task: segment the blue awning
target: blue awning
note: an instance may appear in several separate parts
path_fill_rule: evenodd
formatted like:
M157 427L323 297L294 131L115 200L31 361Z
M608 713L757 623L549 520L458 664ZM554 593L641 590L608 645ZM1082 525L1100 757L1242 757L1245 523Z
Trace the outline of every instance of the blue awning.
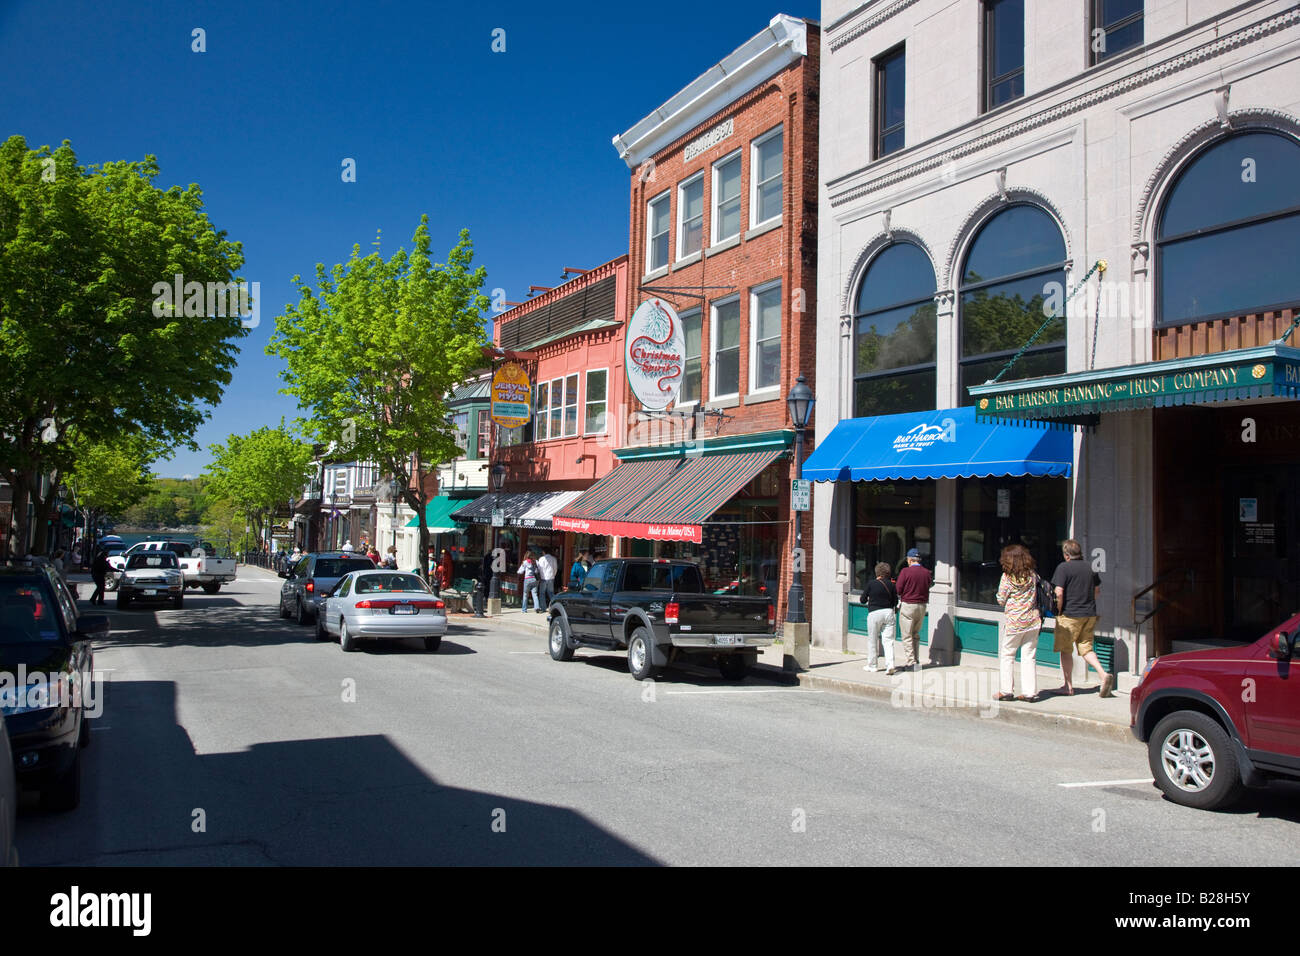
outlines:
M969 407L863 418L841 421L803 464L802 477L816 481L856 481L1005 476L1071 476L1073 455L1073 433L1068 430L1012 424L993 424L976 420L976 407Z

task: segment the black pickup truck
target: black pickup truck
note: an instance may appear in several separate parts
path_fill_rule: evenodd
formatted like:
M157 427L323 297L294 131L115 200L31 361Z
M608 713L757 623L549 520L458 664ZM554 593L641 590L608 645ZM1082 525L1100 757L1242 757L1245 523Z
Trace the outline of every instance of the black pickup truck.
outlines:
M630 672L638 681L650 678L681 656L695 656L715 660L725 679L742 679L756 659L758 648L774 643L774 608L767 597L706 594L699 568L690 561L643 558L599 560L589 569L582 590L559 593L549 606L548 644L551 655L557 661L570 661L577 646L617 651L626 649Z

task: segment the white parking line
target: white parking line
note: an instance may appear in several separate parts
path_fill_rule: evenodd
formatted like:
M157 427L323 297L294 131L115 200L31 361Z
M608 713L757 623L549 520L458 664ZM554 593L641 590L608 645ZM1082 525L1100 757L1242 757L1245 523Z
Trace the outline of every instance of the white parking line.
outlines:
M509 651L508 654L522 654L526 655L533 654L547 654L547 651Z
M1140 778L1119 780L1097 781L1066 783L1059 783L1058 786L1065 788L1077 788L1145 784L1150 784L1154 782L1150 776L1145 778Z
M671 690L663 692L667 694L688 695L717 694L748 694L771 693L788 693L819 694L825 692L820 690L811 690L800 688L741 688L739 689L695 690Z

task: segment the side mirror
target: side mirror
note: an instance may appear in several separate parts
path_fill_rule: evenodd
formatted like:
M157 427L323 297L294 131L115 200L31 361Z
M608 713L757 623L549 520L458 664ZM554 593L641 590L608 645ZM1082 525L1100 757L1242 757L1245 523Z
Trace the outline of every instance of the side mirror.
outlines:
M1269 655L1278 660L1290 660L1292 656L1292 636L1284 631L1278 631L1271 639L1269 643Z
M77 640L96 639L101 639L108 636L110 632L110 620L108 616L103 614L89 614L80 616L78 623L78 628L74 636Z
M278 576L283 579L289 579L292 575L290 571L286 570L278 572Z

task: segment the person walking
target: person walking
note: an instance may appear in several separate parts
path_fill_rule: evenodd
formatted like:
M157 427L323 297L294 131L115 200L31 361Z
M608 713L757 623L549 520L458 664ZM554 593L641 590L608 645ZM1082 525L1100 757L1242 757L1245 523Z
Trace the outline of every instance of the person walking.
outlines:
M95 587L90 598L90 602L93 606L97 604L102 606L105 602L104 595L106 578L110 570L107 549L100 549L93 558L91 568L91 574Z
M1039 578L1033 557L1023 545L1017 543L1005 546L1000 553L1000 564L1003 572L996 595L997 603L1005 608L1005 620L999 644L999 692L993 696L995 700L1015 700L1032 703L1038 701L1036 662L1037 641L1041 630L1042 620L1037 601ZM1021 696L1014 695L1014 661L1018 649L1021 655Z
M445 589L454 587L455 573L455 569L454 562L449 551L445 548L442 552L439 564L439 568L442 587Z
M891 565L881 562L875 565L875 577L868 583L861 596L861 601L868 608L868 646L869 662L863 669L873 673L879 670L877 664L882 647L888 675L892 676L896 673L894 647L895 628L894 617L899 597L891 577Z
M1100 698L1113 697L1114 676L1105 672L1094 650L1094 631L1098 616L1096 603L1102 579L1082 559L1082 548L1077 540L1069 539L1062 543L1063 560L1057 567L1052 577L1056 613L1054 648L1059 653L1064 685L1057 692L1066 695L1073 695L1072 674L1074 648L1101 676Z
M585 551L578 553L570 570L568 588L573 591L581 590L585 581L587 570L587 566L584 562L587 554Z
M928 605L929 591L932 584L932 573L921 564L921 556L918 549L912 548L907 553L907 565L900 572L895 583L900 603L900 626L904 652L903 668L916 670L921 668L919 658L919 640Z
M538 561L540 576L540 599L542 608L547 609L554 598L554 591L555 579L558 572L558 562L551 552L549 547L543 547L541 556Z
M535 611L541 611L538 589L539 585L539 569L532 551L528 549L525 553L523 561L517 572L523 578L523 585L521 599L521 612L527 612L529 594L531 593Z

